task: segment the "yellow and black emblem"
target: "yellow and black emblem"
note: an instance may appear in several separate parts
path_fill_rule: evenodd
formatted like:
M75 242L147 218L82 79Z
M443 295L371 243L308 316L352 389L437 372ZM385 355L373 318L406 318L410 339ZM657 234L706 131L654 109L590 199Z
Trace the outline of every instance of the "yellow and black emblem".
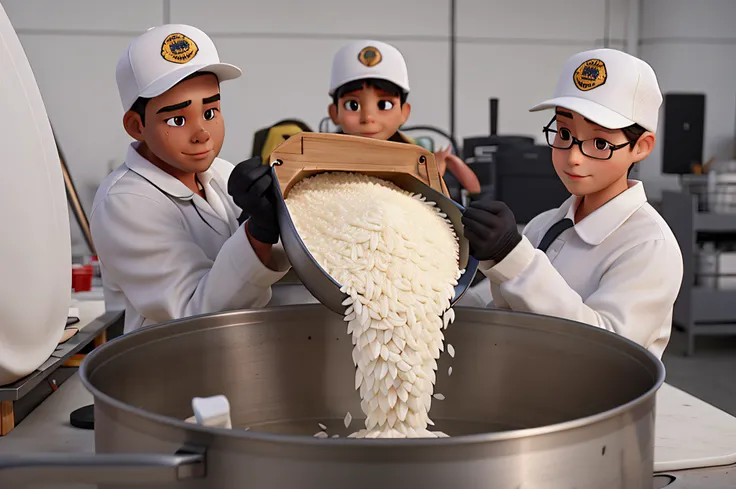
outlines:
M606 67L603 61L598 59L590 59L581 64L575 71L573 75L573 79L576 87L582 91L589 91L602 85L606 82L607 76L607 72Z
M372 46L368 46L361 50L358 57L359 61L364 65L368 67L372 67L376 65L381 62L382 58L380 51L376 48Z
M181 64L185 64L195 57L198 51L198 47L194 41L183 34L179 33L173 33L166 37L162 45L161 54L163 58L170 62Z

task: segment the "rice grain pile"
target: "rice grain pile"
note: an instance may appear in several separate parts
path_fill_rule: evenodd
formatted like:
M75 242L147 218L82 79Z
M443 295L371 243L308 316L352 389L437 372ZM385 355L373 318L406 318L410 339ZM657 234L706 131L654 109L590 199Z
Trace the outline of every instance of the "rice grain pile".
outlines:
M355 388L360 391L362 409L366 417L365 428L349 436L372 438L435 437L448 435L428 430L428 426L434 424L429 417L439 356L443 348L443 331L455 317L450 305L461 271L458 266L459 245L451 223L435 205L384 180L355 173L323 173L301 181L292 188L286 201L291 216L301 238L318 263L342 286L341 290L349 296L345 303L345 321L354 346L352 355L355 366ZM435 399L445 399L441 394L435 394Z

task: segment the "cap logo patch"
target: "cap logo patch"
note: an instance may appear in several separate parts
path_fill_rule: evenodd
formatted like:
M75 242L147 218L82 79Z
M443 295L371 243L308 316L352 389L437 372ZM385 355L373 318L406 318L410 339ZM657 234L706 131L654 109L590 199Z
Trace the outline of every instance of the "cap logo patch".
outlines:
M376 65L381 62L382 58L380 51L376 48L372 46L369 46L362 49L358 56L359 61L364 65L368 67L372 67Z
M577 88L582 91L588 91L605 84L607 77L607 71L604 62L598 59L590 59L581 64L575 71L573 75L573 80Z
M194 41L188 37L180 33L173 33L166 37L162 45L161 52L161 56L166 60L173 63L181 64L185 64L195 57L198 51L198 47Z

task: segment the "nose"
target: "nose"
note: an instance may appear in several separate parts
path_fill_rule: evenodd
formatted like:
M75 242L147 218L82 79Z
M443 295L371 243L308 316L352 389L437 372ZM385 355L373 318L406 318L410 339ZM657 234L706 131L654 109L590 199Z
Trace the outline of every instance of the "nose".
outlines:
M361 106L361 123L365 124L372 123L375 121L374 109L370 107L370 104L366 104L366 106Z
M210 133L203 127L198 128L193 134L191 139L192 143L206 143L211 138Z
M568 151L568 163L573 166L578 166L583 163L585 157L582 153L578 145L573 145Z

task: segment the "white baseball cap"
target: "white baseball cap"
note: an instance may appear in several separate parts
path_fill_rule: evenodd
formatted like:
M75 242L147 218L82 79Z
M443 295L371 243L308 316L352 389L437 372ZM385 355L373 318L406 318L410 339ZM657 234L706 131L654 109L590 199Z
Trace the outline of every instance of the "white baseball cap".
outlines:
M331 97L338 88L347 83L368 78L385 80L393 83L402 89L405 93L409 93L409 85L407 67L403 56L395 47L379 41L367 40L362 40L349 43L340 49L333 58L329 93Z
M138 97L152 98L162 94L191 74L201 71L213 72L220 82L237 78L242 74L241 70L233 65L220 62L217 50L212 40L201 30L192 26L179 24L168 24L152 28L131 42L119 60L116 69L117 84L124 110L128 111Z
M618 129L638 124L648 131L656 132L660 107L663 99L655 73L649 64L629 54L613 49L595 49L575 54L566 61L556 87L554 98L532 107L529 111L536 111L557 107L565 108L576 112L599 125L609 129Z

